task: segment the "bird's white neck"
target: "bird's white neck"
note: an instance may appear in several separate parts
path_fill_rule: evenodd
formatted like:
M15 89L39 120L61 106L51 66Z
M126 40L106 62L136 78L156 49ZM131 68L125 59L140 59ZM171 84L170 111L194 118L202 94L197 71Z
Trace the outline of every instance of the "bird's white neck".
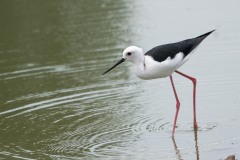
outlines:
M134 63L135 71L136 74L143 73L146 69L145 58L144 54L140 59L140 56L138 60L133 62Z

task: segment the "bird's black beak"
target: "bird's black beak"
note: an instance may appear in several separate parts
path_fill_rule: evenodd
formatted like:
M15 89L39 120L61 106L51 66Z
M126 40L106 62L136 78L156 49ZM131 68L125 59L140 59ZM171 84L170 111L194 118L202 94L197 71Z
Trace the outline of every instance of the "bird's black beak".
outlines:
M120 64L126 60L123 58L121 60L117 62L117 63L105 72L101 75L104 75L105 74Z

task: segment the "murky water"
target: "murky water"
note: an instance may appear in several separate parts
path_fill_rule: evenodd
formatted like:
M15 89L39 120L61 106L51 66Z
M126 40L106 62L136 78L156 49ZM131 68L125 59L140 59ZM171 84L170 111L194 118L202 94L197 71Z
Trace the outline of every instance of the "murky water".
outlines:
M136 2L103 0L99 1L51 1L45 2L25 0L21 1L12 1L2 0L0 4L0 122L1 129L0 136L0 159L127 159L222 159L233 153L240 159L240 102L239 98L240 80L239 72L240 50L240 20L239 1L192 1L188 0L179 2L161 1L154 0L148 1L141 0ZM126 47L133 44L142 47L145 51L157 45L194 37L216 28L219 29L204 41L190 61L179 70L198 78L197 95L197 115L199 126L198 132L194 132L192 126L192 84L187 80L174 74L177 90L181 100L181 107L174 141L171 137L171 133L175 108L175 101L170 82L168 78L148 81L139 80L133 73L128 63L124 64L105 76L99 76L120 58L122 50Z

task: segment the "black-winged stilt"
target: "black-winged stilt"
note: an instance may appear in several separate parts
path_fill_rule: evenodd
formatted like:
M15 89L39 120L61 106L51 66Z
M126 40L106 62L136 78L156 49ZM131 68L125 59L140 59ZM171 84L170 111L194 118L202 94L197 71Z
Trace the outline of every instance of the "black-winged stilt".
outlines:
M115 65L101 75L105 74L126 60L128 60L134 64L135 68L135 72L138 77L145 80L152 79L167 77L169 76L173 90L176 100L176 111L175 115L173 128L172 133L172 137L174 136L176 125L180 104L174 84L172 76L172 73L175 72L182 76L187 78L193 82L193 115L194 129L196 130L198 127L196 117L196 78L191 77L177 70L181 66L189 59L193 52L202 41L210 34L216 30L212 30L212 31L191 39L187 39L179 42L168 44L162 45L155 47L144 54L143 50L140 48L135 46L131 46L125 49L122 55L122 59L115 64Z

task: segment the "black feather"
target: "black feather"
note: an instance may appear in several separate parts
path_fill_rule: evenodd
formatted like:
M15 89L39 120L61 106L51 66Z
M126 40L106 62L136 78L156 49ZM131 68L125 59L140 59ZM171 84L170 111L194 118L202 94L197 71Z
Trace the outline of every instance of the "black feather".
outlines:
M147 55L152 56L155 61L161 62L165 60L169 57L174 58L177 54L181 52L184 54L184 58L196 48L205 38L215 30L213 30L209 32L199 36L195 38L189 39L184 40L179 42L167 44L162 45L155 47L144 54Z

